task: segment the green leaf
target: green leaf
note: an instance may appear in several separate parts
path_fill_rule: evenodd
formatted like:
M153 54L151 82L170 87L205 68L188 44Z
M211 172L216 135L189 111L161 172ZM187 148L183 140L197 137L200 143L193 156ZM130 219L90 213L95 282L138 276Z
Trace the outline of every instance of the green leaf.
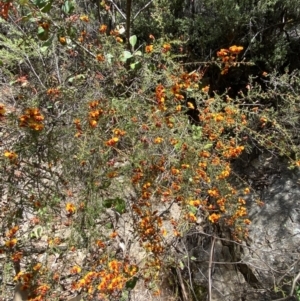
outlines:
M184 265L182 261L180 259L179 262L179 266L182 271L184 269Z
M34 3L37 7L41 9L42 8L47 4L47 1L43 0L37 0L35 1L34 2Z
M198 210L197 207L193 206L191 206L190 205L189 210L191 213L196 214Z
M136 46L137 40L137 36L135 35L131 36L129 39L130 44L134 49L135 44Z
M113 229L114 228L112 223L108 223L104 226L108 229Z
M30 233L30 237L33 238L39 239L42 235L43 233L43 228L39 226L35 228L34 228L32 232Z
M134 54L138 56L142 56L142 52L140 51L136 51Z
M138 277L133 277L133 278L127 281L126 284L126 288L129 289L134 289L134 287L135 287L138 280Z
M41 49L40 47L41 52L46 52L51 45L53 41L53 37L51 38L47 41L42 44Z
M44 41L48 40L49 36L49 30L45 30L41 27L39 27L38 32L38 38L43 41Z
M48 13L50 10L52 6L53 0L52 1L48 1L46 4L41 10L43 13Z
M114 199L107 199L103 201L102 205L106 208L111 208L113 205Z
M73 11L75 7L74 6L73 2L72 2L68 0L66 1L65 1L62 7L62 11L66 14L71 14Z
M209 149L214 145L211 143L207 144L202 148L205 149Z
M147 66L148 68L151 72L155 72L156 71L156 67L155 64L150 64Z
M83 74L79 74L75 76L68 79L68 82L71 83L75 80L85 79L85 75Z
M105 55L108 63L111 64L113 56L113 55L109 53Z
M123 56L125 60L125 61L130 58L132 57L132 56L131 52L127 51L125 51L123 52Z
M45 31L45 29L41 26L39 26L38 29L38 33L39 35L44 33Z
M125 212L126 206L126 202L122 199L117 198L116 200L117 200L116 204L115 205L115 210L119 213L121 214Z
M123 199L119 198L114 198L116 199L107 199L102 202L104 203L102 203L105 208L114 208L116 212L118 212L120 214L124 213L126 208L126 203Z
M130 66L132 70L137 69L139 69L141 67L141 63L140 62L136 62L131 64L130 65Z

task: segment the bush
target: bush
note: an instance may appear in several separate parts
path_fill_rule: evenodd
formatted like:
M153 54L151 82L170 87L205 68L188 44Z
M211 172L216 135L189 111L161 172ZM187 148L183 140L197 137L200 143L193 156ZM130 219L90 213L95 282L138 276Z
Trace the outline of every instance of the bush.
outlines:
M299 126L298 76L297 72L281 75L263 73L264 90L249 76L243 90L236 90L236 99L229 96L229 87L217 95L206 82L205 69L214 65L222 80L236 72L246 64L239 59L244 47L233 46L219 51L217 60L205 62L198 70L187 73L182 66L178 52L179 40L156 39L150 35L150 44L138 47L136 35L131 36L129 48L125 46L122 35L115 29L108 35L105 23L97 27L88 14L71 14L80 10L74 3L67 1L63 4L56 2L39 2L16 5L18 14L25 13L21 27L13 14L10 21L0 21L7 34L1 34L2 65L9 71L3 73L1 90L4 97L0 109L2 131L1 190L4 197L1 203L2 215L1 227L5 236L1 243L1 251L5 259L3 264L8 272L5 276L4 284L14 280L22 284L23 289L29 291L31 300L54 300L66 292L75 291L92 298L115 300L126 297L139 279L158 294L157 280L172 262L171 258L176 240L184 236L195 223L203 222L210 225L221 224L232 230L233 239L241 240L247 236L248 217L243 194L248 194L252 188L245 185L242 193L238 193L231 180L235 177L232 164L241 154L254 148L264 148L273 155L288 156L291 166L300 165L295 137ZM61 21L57 16L57 12L64 13Z

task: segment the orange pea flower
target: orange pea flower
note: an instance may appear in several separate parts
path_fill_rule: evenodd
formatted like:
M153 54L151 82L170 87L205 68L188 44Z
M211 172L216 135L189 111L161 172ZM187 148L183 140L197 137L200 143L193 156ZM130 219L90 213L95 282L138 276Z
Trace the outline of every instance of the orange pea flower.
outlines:
M5 112L6 112L4 104L0 103L0 117L4 116Z
M165 43L164 45L163 43L163 51L162 49L163 53L169 52L167 51L170 51L171 47L172 46L168 43Z
M99 29L99 32L102 34L106 33L107 29L107 26L103 24L102 24Z
M69 214L74 214L76 210L76 209L75 205L71 203L67 203L66 206L66 210L68 213Z
M146 53L151 53L153 50L153 45L147 45L145 48Z
M80 16L80 20L85 22L89 22L89 17L86 15L82 15L84 16Z
M220 218L220 215L215 213L211 214L208 218L212 223L216 223Z

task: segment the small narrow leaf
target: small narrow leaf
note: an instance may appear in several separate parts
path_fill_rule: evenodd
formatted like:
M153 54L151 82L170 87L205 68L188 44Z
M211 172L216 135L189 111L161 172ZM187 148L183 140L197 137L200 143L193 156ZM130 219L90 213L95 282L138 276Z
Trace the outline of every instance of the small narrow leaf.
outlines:
M206 144L203 149L209 149L214 145L210 143L208 144Z

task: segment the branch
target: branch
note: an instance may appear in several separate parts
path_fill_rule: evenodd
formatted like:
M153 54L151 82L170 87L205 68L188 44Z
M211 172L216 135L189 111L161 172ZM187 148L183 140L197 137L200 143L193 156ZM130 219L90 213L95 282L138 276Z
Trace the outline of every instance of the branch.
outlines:
M125 13L124 15L124 11L123 13L122 10L112 1L114 0L109 0L109 3L110 1L113 5L125 20L127 19Z
M180 271L179 268L176 268L176 270L178 278L182 292L182 296L184 301L188 301L189 299L188 294L186 290L184 282Z
M133 19L134 21L136 19L139 14L151 4L154 0L150 0L149 2L136 13Z
M296 284L300 277L300 272L299 272L296 277L295 277L293 281L291 290L289 296L293 296L294 291Z
M208 301L211 301L212 299L212 278L211 280L213 265L213 259L214 249L215 241L216 237L214 235L213 237L211 247L209 260L208 277Z
M127 47L129 51L130 49L130 34L131 18L131 12L132 0L127 0L126 9L126 37ZM133 48L132 50L134 50Z
M94 58L96 58L96 55L91 52L86 48L78 42L76 40L72 40L72 42L73 42L87 53Z
M27 61L32 71L42 86L46 91L46 87L43 83L33 67L29 58L26 54L25 56Z

